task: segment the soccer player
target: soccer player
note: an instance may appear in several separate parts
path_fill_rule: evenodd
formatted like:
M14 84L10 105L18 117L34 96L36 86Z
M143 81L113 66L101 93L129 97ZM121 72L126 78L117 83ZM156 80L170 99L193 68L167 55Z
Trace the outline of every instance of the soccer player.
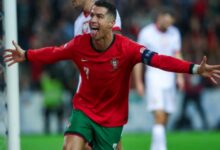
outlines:
M76 19L74 23L74 37L78 35L80 35L90 33L90 29L89 24L90 18L91 20L90 13L91 9L95 2L95 0L72 0L73 7L76 8L82 9L82 11L78 17ZM112 29L113 32L116 33L120 33L121 31L121 19L119 14L117 10L115 25L114 23L114 25ZM121 140L117 147L117 150L121 150L122 148ZM85 150L89 150L91 149L89 145L86 145L86 146ZM81 83L81 77L79 77L79 82L78 89Z
M23 50L20 46L13 42L15 49L10 49L4 50L8 53L4 55L5 62L10 66L15 63L27 60L31 62L53 63L62 60L73 60L79 69L82 77L82 82L78 90L73 99L73 109L68 128L65 132L63 150L83 150L86 143L88 142L92 144L93 150L115 150L120 139L123 125L127 123L128 115L128 103L129 81L132 70L134 65L141 62L155 67L174 72L199 74L203 76L208 77L215 83L217 83L216 78L220 78L220 65L210 65L206 64L206 57L203 58L202 63L198 65L167 56L158 54L135 42L121 35L112 33L112 28L115 22L116 14L116 10L113 4L101 0L100 1L96 1L91 11L91 19L89 25L92 33L77 36L67 43L59 47L47 47L34 50L29 49L28 51Z
M184 78L182 74L177 74L177 76L173 73L164 71L151 67L147 67L145 72L146 90L144 90L144 83L142 80L142 76L143 69L142 64L138 64L135 68L135 78L137 90L138 94L142 96L146 93L147 106L148 110L152 112L154 116L154 124L152 130L152 137L151 150L166 150L166 137L165 126L167 122L169 115L174 112L175 106L175 98L176 82L181 91L184 87ZM143 45L153 50L158 53L176 57L181 59L181 39L179 30L175 27L173 25L175 18L174 13L170 8L159 8L157 13L156 13L154 22L144 27L140 32L138 36L138 42Z

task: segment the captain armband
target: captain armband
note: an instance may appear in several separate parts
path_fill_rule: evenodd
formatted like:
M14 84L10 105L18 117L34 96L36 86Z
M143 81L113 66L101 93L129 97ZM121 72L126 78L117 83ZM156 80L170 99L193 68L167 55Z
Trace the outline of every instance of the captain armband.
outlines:
M142 62L147 65L151 65L151 61L154 55L157 54L157 53L147 49L145 49L142 54Z

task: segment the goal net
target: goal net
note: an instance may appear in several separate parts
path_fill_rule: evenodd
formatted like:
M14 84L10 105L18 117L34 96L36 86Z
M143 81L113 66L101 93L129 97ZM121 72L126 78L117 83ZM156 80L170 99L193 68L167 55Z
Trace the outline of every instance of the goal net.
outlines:
M8 119L6 95L5 86L6 88L5 75L5 67L3 61L3 52L4 48L3 43L4 32L3 25L3 15L2 8L0 8L0 150L7 150L7 143L8 136L7 138L8 128L7 130L8 124Z

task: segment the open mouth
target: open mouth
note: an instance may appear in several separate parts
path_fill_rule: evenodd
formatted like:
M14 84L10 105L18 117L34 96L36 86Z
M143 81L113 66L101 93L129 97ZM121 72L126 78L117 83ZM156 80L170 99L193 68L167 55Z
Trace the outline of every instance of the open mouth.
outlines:
M91 34L95 36L99 30L99 28L97 27L91 27Z

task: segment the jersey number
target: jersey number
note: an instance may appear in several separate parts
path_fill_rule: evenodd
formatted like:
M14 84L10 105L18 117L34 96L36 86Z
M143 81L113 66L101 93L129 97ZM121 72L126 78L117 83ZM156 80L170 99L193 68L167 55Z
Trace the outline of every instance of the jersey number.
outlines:
M83 69L86 75L86 78L89 79L89 68L88 67L84 67Z

